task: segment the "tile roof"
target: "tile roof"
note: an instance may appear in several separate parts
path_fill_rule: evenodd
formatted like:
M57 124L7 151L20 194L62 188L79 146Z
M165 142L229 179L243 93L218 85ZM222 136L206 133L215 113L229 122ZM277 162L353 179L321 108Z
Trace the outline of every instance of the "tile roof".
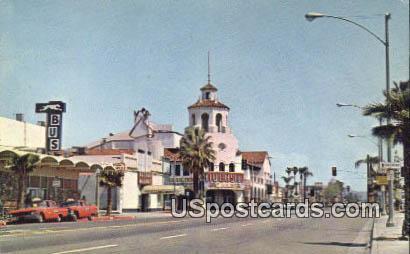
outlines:
M182 161L179 153L179 149L177 148L165 148L164 151L164 157L170 160L171 161Z
M94 149L89 149L86 151L86 155L116 155L127 154L131 155L135 153L136 152L132 149L102 149L96 148Z
M202 91L204 90L208 90L217 91L217 88L211 84L209 83L208 83L199 89Z
M105 141L105 142L118 141L130 141L134 140L133 138L129 136L129 132L128 131L124 131L124 132L115 133L111 135L104 137ZM93 142L85 146L92 148L98 146L102 144L103 139L99 139L99 140Z
M202 100L199 100L195 103L192 105L188 107L188 109L202 107L208 107L221 108L225 108L229 110L229 107L222 103L218 101L206 99Z
M264 151L249 151L245 152L241 152L242 155L242 159L247 160L248 163L261 164L265 161L264 160L268 157L268 152Z

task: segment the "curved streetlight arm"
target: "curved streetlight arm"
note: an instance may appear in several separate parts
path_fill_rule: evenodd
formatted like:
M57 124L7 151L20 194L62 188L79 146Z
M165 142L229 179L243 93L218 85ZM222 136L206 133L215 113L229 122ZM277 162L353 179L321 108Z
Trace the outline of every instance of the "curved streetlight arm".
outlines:
M376 146L379 147L379 144L378 144L374 141L368 137L363 135L357 135L349 134L348 137L351 138L362 138L367 140L372 143Z
M384 45L387 46L387 42L374 33L366 27L356 22L343 17L337 16L327 15L323 14L315 16L308 16L308 13L306 17L309 21L313 21L315 18L319 18L324 17L338 19L352 24L364 30L370 34L374 37ZM385 14L388 15L390 14Z

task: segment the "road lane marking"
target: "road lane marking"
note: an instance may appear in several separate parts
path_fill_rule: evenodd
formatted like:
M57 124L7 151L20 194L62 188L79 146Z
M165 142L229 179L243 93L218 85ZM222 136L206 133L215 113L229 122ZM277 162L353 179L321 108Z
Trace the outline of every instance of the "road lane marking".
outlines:
M163 237L159 238L162 240L165 239L169 239L174 238L186 236L186 234L178 234L180 235L175 235Z
M220 228L212 229L212 231L217 231L229 229L229 227L224 227Z
M251 223L247 223L249 224L243 224L240 226L244 227L254 225Z
M66 251L51 253L54 254L58 254L75 253L87 251L95 250L99 249L108 248L116 247L119 245L106 245L104 246L98 246L86 248L79 249L75 249Z
M50 226L48 229L38 230L13 230L7 231L6 230L7 234L1 234L0 232L0 238L25 236L23 237L34 235L51 234L71 232L82 231L101 229L109 229L130 227L147 226L151 226L165 224L184 222L189 221L187 220L174 220L172 221L163 221L157 222L141 223L137 223L121 225L111 225L91 227L75 228L70 228L66 227L62 228L56 228L52 229Z

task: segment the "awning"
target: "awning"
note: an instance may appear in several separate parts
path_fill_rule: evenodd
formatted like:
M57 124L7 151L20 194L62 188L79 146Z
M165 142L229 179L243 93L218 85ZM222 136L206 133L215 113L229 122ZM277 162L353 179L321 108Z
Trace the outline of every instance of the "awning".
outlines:
M62 168L70 170L75 170L81 172L95 172L97 168L103 169L104 168L111 168L116 169L119 163L87 162L82 160L81 156L71 157L56 156L52 155L37 153L32 151L0 146L0 170L7 170L9 161L15 156L22 156L28 154L33 154L38 156L39 160L36 164L36 168L50 168L48 167Z
M141 192L144 194L167 194L184 195L185 193L185 189L183 186L165 185L146 185L148 186L144 186Z

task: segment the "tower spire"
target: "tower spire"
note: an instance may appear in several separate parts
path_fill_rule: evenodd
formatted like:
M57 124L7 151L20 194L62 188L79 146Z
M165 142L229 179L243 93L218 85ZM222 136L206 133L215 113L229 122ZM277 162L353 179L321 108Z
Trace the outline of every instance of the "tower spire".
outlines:
M208 51L208 83L209 85L211 80L210 75L210 51Z

